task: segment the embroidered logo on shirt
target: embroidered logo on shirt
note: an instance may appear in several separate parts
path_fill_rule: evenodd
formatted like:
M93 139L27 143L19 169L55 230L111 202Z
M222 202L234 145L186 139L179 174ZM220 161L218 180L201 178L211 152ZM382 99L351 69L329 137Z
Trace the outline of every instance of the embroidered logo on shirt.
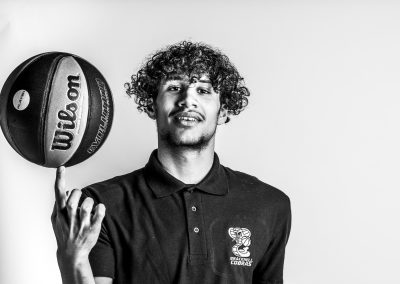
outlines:
M232 247L232 251L235 257L230 257L231 265L251 266L253 261L250 257L249 259L250 254L249 247L251 243L251 231L246 228L233 227L235 228L229 228L228 231L229 236L237 243Z

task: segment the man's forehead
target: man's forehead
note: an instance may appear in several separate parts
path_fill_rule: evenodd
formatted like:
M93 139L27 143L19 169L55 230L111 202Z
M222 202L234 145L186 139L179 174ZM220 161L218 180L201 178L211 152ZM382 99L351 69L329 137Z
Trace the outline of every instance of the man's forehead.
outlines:
M178 81L195 82L207 83L211 83L208 74L194 75L188 76L190 75L184 74L170 74L166 79L165 77L164 82L171 81Z

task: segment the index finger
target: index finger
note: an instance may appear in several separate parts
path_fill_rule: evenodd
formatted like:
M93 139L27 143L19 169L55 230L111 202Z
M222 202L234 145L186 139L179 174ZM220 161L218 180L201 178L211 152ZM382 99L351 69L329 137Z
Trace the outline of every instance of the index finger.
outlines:
M62 209L65 208L66 204L66 199L67 199L66 195L65 180L65 166L61 166L57 168L55 184L55 196L56 202L58 209Z

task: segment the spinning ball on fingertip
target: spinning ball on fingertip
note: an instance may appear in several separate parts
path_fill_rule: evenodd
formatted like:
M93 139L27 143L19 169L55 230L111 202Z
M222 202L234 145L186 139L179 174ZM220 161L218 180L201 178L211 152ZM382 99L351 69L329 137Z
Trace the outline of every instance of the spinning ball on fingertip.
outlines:
M17 153L29 161L42 166L53 168L63 165L70 166L77 164L89 158L102 146L110 131L113 118L113 103L111 91L104 77L94 66L85 60L73 54L57 52L50 52L33 56L22 63L10 74L3 87L0 94L0 122L2 130L7 140Z

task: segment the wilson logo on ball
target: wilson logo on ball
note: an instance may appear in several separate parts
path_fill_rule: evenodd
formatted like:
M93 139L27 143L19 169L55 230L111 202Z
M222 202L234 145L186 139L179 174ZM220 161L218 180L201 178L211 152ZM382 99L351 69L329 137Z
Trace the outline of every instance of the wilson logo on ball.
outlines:
M77 117L75 112L78 110L78 106L75 102L71 102L66 106L66 110L62 110L58 112L58 117L61 121L57 125L61 130L56 130L54 136L53 142L51 148L53 150L68 150L71 146L72 141L74 137L74 133L67 130L73 130L77 127L75 122ZM79 75L75 76L71 75L67 77L68 82L67 87L68 85L67 97L72 101L76 101L79 97L80 79Z
M30 161L47 167L70 166L83 161L91 156L102 146L110 131L113 118L113 103L110 89L101 73L92 65L80 57L71 54L55 52L50 52L32 57L21 64L11 73L2 89L0 97L0 121L2 129L10 145L21 155Z

